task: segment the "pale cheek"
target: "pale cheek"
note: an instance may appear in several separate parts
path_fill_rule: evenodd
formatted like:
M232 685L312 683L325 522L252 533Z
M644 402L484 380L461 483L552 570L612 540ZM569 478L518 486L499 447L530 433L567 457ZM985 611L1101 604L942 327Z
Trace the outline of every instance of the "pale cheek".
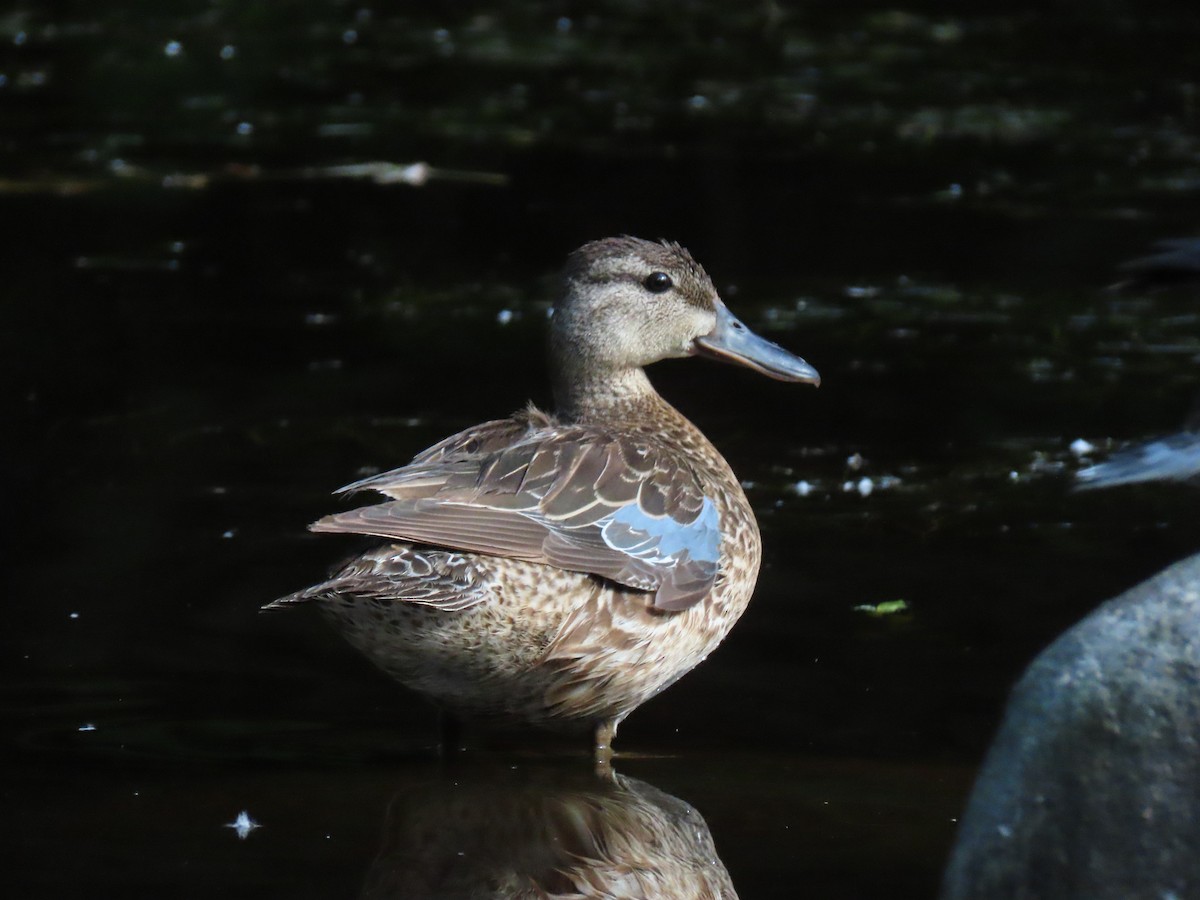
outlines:
M680 357L693 355L696 351L694 344L695 338L708 334L714 329L716 324L715 317L702 311L696 310L689 315L685 330L686 334L682 337L672 335L670 342L670 352L675 356Z
M693 336L689 335L680 336L676 333L672 332L661 336L660 346L664 357L685 357L693 354Z
M693 317L694 319L693 325L694 329L693 334L694 337L701 337L710 334L716 327L717 322L715 317L712 313L696 310Z

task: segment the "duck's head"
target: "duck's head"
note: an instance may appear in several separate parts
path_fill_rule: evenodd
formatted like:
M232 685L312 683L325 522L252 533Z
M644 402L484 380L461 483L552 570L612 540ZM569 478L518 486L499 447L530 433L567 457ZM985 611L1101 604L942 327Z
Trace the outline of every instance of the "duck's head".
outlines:
M662 359L701 355L743 365L777 380L820 384L818 372L803 359L753 333L731 313L719 297L708 275L684 248L674 243L657 243L630 237L617 237L587 243L570 255L564 273L564 282L551 324L551 355L559 376L573 382L638 369Z

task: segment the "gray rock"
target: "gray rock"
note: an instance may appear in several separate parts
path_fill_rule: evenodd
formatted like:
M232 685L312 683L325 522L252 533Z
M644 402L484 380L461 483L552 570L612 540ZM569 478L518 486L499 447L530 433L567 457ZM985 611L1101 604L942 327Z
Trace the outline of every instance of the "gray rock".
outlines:
M1182 561L1104 605L1064 634L1037 658L1015 687L1002 725L974 787L944 879L942 900L962 898L1104 898L1169 900L1200 897L1200 553Z

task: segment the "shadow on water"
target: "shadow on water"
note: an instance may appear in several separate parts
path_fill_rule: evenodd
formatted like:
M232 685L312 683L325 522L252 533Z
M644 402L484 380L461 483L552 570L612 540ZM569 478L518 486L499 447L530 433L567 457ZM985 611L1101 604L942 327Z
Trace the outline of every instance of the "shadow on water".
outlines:
M1008 4L950 13L943 4L690 6L685 16L621 2L584 16L541 2L387 12L359 5L24 6L0 16L0 107L6 136L0 206L11 227L0 260L6 452L0 464L7 529L0 655L6 847L12 896L332 896L358 892L381 845L387 810L416 827L421 798L453 810L432 712L373 671L313 616L261 617L260 605L321 578L353 546L318 542L303 526L334 508L333 487L403 460L451 432L547 399L541 336L551 274L581 241L620 232L678 239L707 267L724 299L751 327L810 360L825 377L820 391L803 393L719 366L666 362L650 372L656 386L715 442L742 478L763 530L765 560L754 602L718 653L622 725L618 781L583 807L664 802L685 823L698 811L740 896L931 897L971 780L1015 678L1037 651L1095 606L1198 548L1200 509L1193 493L1150 484L1074 493L1074 474L1177 427L1200 387L1200 318L1192 292L1106 293L1118 266L1162 238L1196 234L1196 16L1191 3ZM561 811L591 789L556 763L486 760L470 778L487 799ZM243 809L262 825L243 841L227 827Z

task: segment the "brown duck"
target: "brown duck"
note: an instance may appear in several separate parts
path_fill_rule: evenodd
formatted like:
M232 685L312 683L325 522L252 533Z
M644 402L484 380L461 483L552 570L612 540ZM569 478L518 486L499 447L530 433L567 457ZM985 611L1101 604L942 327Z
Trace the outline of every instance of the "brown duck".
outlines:
M569 256L550 326L550 367L557 409L554 417L533 409L467 429L425 450L406 466L350 484L341 491L375 490L388 501L323 518L309 527L315 531L373 535L392 541L353 560L327 581L273 602L267 609L315 601L351 643L393 677L459 716L496 724L594 728L598 754L607 754L619 722L698 664L722 641L749 603L761 560L760 534L751 507L728 463L700 431L655 392L642 367L665 358L704 355L740 364L779 380L820 384L817 371L803 360L754 334L724 306L704 269L678 244L619 237L588 243Z

